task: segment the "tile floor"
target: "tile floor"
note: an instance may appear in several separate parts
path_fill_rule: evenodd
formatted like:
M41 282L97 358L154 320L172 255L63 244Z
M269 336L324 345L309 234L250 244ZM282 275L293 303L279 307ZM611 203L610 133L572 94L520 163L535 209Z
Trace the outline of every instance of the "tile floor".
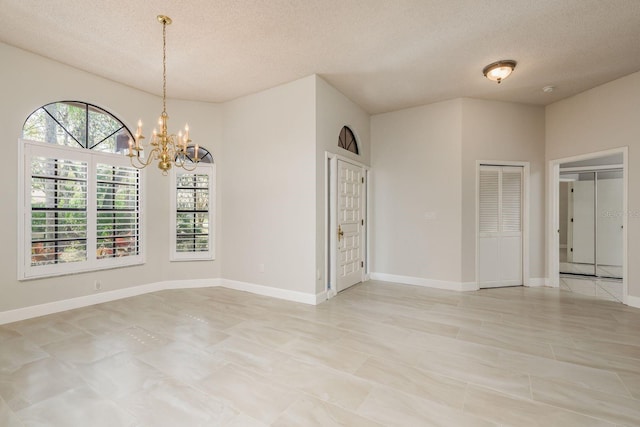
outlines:
M560 289L611 301L623 302L623 285L622 280L597 278L585 276L579 276L561 275L559 281Z
M623 270L621 266L598 265L597 268L592 264L584 264L576 263L560 262L559 267L560 273L592 275L596 275L600 277L611 278L623 278Z
M640 311L621 304L551 288L508 288L459 293L370 281L351 288L317 308L221 288L164 291L0 326L0 426L340 426L640 426Z

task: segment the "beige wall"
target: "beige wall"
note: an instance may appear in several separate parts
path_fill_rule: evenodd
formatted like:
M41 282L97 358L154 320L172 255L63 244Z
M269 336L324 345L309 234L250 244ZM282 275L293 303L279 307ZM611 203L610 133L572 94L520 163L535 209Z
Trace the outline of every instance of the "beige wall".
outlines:
M457 283L461 282L461 169L461 129L462 118L461 99L372 116L371 120L372 212L372 272Z
M476 239L476 162L481 160L530 162L529 257L530 273L525 282L532 276L538 284L545 278L544 231L544 108L525 105L465 98L372 117L373 219L373 272L458 283L475 283Z
M342 94L320 77L316 76L316 208L316 269L321 273L316 282L316 293L324 292L326 280L324 276L327 234L325 228L325 214L327 210L325 202L325 184L328 179L325 166L325 152L335 153L365 165L370 165L370 116L365 111ZM338 139L341 129L345 125L349 126L355 134L358 144L360 154L358 155L338 147Z
M0 128L3 132L5 161L0 173L3 183L2 198L0 238L0 269L3 273L0 283L0 311L8 310L93 294L95 280L101 280L102 292L155 282L176 279L197 279L220 277L220 261L169 263L169 196L168 177L163 177L157 169L145 170L145 194L158 197L144 197L144 239L146 264L139 266L18 282L17 277L17 218L20 213L17 204L18 142L24 121L32 112L47 103L64 100L77 100L91 103L110 111L133 130L139 117L147 124L145 128L147 134L151 133L151 124L156 122L162 106L162 99L0 43L2 94L0 101ZM169 101L167 108L171 115L170 126L178 130L188 118L193 139L209 149L218 161L221 143L220 106L213 104Z
M628 254L627 254L629 296L640 298L640 265L636 261L640 256L640 192L637 185L640 179L640 71L546 107L546 161L628 146ZM550 225L550 217L546 221Z
M316 195L315 76L310 76L293 82L225 103L224 108L224 163L220 169L222 185L222 231L224 264L222 274L226 279L311 294L315 294Z
M526 284L532 277L538 283L543 282L545 277L545 186L544 141L545 117L544 108L520 104L470 99L464 98L462 102L462 276L464 282L475 282L476 242L476 161L513 161L530 162L529 188L530 192L529 225L529 277L524 278Z

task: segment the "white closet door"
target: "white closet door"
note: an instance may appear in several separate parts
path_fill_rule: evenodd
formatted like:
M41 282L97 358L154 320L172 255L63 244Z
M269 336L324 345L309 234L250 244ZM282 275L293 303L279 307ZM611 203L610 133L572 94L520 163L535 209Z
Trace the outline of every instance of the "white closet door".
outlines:
M571 247L572 251L572 261L576 263L593 265L595 260L595 214L594 210L595 186L595 176L593 172L579 174L582 176L590 176L589 180L580 180L573 182L573 190L572 194L573 202L572 222L573 234ZM593 267L588 274L594 274Z
M481 166L479 173L479 210L478 214L479 234L479 274L478 281L481 288L522 285L522 209L523 187L523 167L493 166Z
M623 187L622 172L614 171L610 172L599 172L597 182L597 207L598 211L597 220L597 245L596 258L599 269L598 275L613 277L623 276L621 270L623 258Z

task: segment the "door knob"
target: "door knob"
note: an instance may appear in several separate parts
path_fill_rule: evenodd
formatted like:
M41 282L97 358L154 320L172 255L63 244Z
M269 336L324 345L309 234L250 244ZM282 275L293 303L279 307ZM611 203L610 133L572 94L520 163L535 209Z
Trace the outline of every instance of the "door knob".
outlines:
M342 240L341 239L344 235L343 229L342 231L340 224L339 226L338 229L338 241Z

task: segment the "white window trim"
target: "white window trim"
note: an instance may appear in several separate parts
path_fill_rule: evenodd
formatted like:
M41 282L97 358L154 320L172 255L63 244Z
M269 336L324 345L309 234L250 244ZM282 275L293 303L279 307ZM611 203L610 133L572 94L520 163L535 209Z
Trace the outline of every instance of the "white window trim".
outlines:
M99 163L108 163L114 165L131 167L129 159L121 154L108 153L27 140L19 139L19 152L20 160L18 168L18 257L18 280L25 280L74 274L143 264L145 260L143 253L144 216L143 212L144 174L140 173L139 208L140 217L138 242L139 254L130 256L98 259L95 251L91 249L96 247L96 223L97 215L95 207L96 197L95 166ZM37 266L31 266L31 245L26 243L31 233L31 199L30 188L26 188L31 178L30 160L33 153L86 162L89 166L87 194L87 260L82 262L56 264Z
M170 228L169 232L170 236L170 262L187 261L192 261L215 260L216 232L216 170L215 163L207 163L201 162L196 165L196 169L192 171L188 171L181 169L172 168L170 172ZM178 175L189 174L195 173L204 174L209 174L209 250L202 252L176 252L177 239L176 237L177 221L176 209L177 205L176 194L177 179Z

